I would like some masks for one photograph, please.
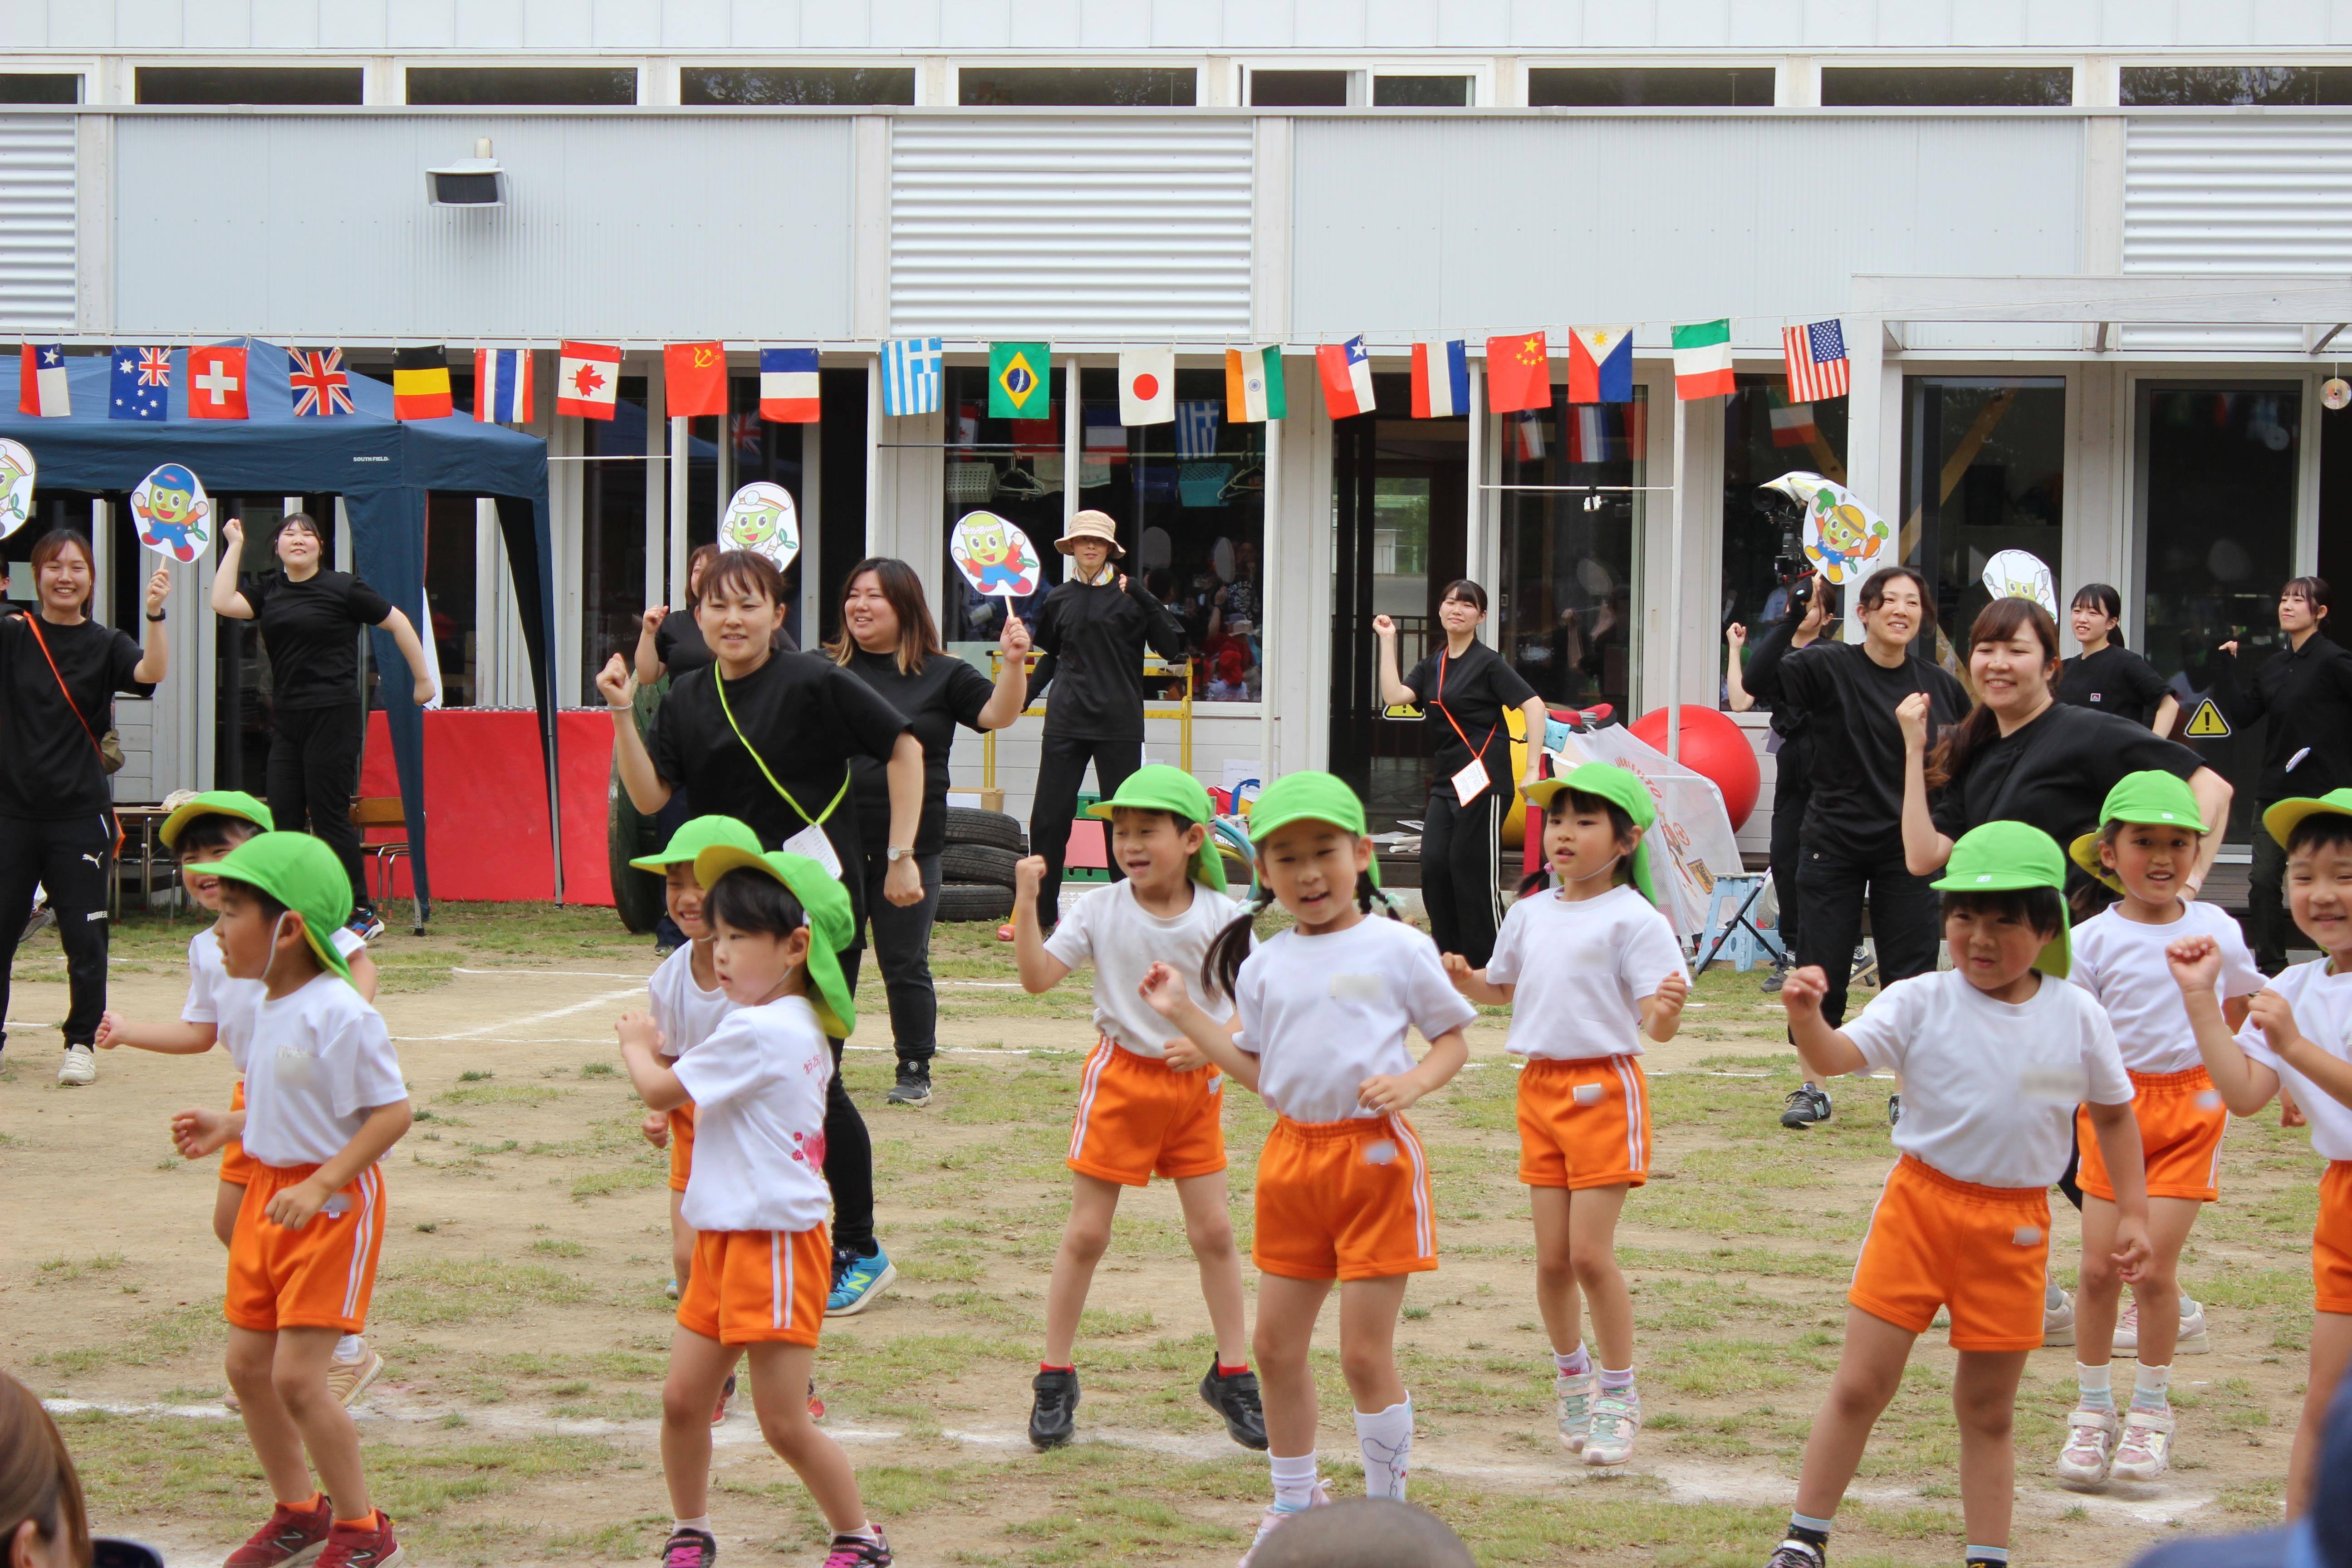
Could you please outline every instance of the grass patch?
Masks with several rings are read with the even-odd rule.
[[[597,1292],[580,1278],[542,1265],[509,1263],[486,1257],[469,1261],[405,1260],[382,1268],[373,1310],[386,1320],[415,1327],[466,1323],[479,1318],[509,1316],[528,1306],[562,1306],[594,1301]]]

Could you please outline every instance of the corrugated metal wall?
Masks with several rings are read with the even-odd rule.
[[[1248,332],[1250,326],[1254,125],[1245,119],[1162,120],[1100,119],[898,120],[892,126],[890,313],[893,331],[964,337],[1071,336],[1097,339]]]
[[[75,327],[77,312],[76,264],[76,123],[69,116],[0,119],[0,326],[68,331]]]

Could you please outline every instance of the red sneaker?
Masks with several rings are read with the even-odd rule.
[[[736,1375],[730,1373],[728,1376],[719,1396],[711,1419],[711,1425],[716,1427],[726,1419],[729,1401],[736,1392],[738,1384]]]
[[[321,1495],[310,1509],[293,1509],[281,1503],[276,1506],[268,1521],[226,1560],[226,1568],[301,1568],[318,1559],[326,1547],[334,1515],[331,1502]]]
[[[395,1540],[391,1517],[377,1508],[369,1525],[353,1528],[336,1523],[331,1526],[323,1553],[317,1559],[318,1568],[390,1568],[403,1560],[403,1552]]]

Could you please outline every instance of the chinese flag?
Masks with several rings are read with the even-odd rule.
[[[1488,338],[1486,362],[1490,407],[1493,412],[1503,413],[1549,407],[1551,401],[1546,339],[1541,331]]]
[[[670,417],[694,417],[728,414],[727,365],[722,345],[714,342],[666,345],[665,355],[667,411]]]

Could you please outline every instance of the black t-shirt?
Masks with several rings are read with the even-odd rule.
[[[1812,790],[1800,839],[1806,846],[1860,859],[1879,859],[1900,852],[1905,750],[1895,708],[1916,691],[1929,695],[1929,745],[1943,727],[1958,721],[1969,705],[1965,689],[1951,674],[1910,652],[1902,664],[1888,669],[1870,658],[1865,646],[1817,641],[1776,658],[1752,657],[1746,679],[1759,697],[1802,711],[1812,744],[1809,775]]]
[[[2240,658],[2217,649],[2207,665],[2214,679],[2213,694],[2230,718],[2242,725],[2267,717],[2262,770],[2255,795],[2259,803],[2292,796],[2315,796],[2352,784],[2352,652],[2315,632],[2298,648],[2287,643],[2253,668],[2250,680],[2244,678]]]
[[[655,630],[655,655],[673,680],[689,670],[708,668],[716,661],[690,610],[678,609],[667,616]],[[798,645],[780,625],[770,645],[775,652],[795,652]]]
[[[2116,715],[2144,726],[2150,722],[2169,688],[2147,659],[2112,642],[2095,654],[2079,655],[2064,659],[2057,696],[2058,702]]]
[[[957,724],[978,731],[980,712],[994,692],[992,682],[966,661],[943,652],[928,656],[919,672],[902,675],[894,654],[871,654],[852,645],[848,668],[901,714],[923,748],[926,778],[922,811],[915,846],[918,854],[938,853],[943,846],[950,753]],[[885,764],[868,757],[853,761],[854,789],[864,842],[869,852],[887,844],[889,805]]]
[[[1538,694],[1492,647],[1475,639],[1459,658],[1448,657],[1441,642],[1439,651],[1423,658],[1402,679],[1428,710],[1424,722],[1435,726],[1437,789],[1451,790],[1450,779],[1471,762],[1475,746],[1486,770],[1490,786],[1509,787],[1515,781],[1511,767],[1510,737],[1504,721],[1506,710],[1518,707]]]
[[[2126,774],[2158,770],[2186,779],[2204,764],[2197,753],[2126,718],[2054,702],[2033,721],[1979,749],[1930,808],[1937,831],[1955,839],[1969,829],[1993,820],[2022,821],[2043,830],[2066,850],[2074,838],[2099,827],[2099,812],[2108,792]]]
[[[46,659],[26,616],[0,617],[0,816],[59,821],[107,812],[110,804],[110,786],[92,741],[109,727],[110,700],[116,692],[151,696],[155,686],[137,681],[132,673],[143,655],[139,645],[124,633],[88,620],[70,626],[42,621],[38,629],[50,657]],[[69,708],[58,677],[74,699]]]
[[[1141,737],[1144,731],[1143,662],[1147,647],[1170,662],[1183,657],[1184,631],[1181,623],[1135,578],[1089,584],[1072,577],[1055,587],[1036,611],[1033,626],[1034,646],[1042,656],[1029,685],[1033,699],[1051,687],[1045,726],[1045,734],[1107,738]]]
[[[687,791],[695,813],[732,816],[751,826],[764,847],[774,850],[813,821],[820,821],[842,865],[856,919],[863,921],[862,844],[856,807],[848,796],[849,762],[859,756],[887,762],[907,721],[866,684],[826,658],[796,653],[773,656],[748,676],[725,682],[723,710],[716,666],[690,672],[677,682],[656,714],[646,739],[654,767],[662,780]],[[777,784],[790,793],[799,810],[778,795]]]
[[[274,700],[278,707],[291,709],[320,708],[360,701],[357,632],[361,626],[381,625],[394,608],[385,597],[352,574],[320,569],[305,581],[293,582],[279,573],[240,576],[238,589],[253,610],[270,663]]]

